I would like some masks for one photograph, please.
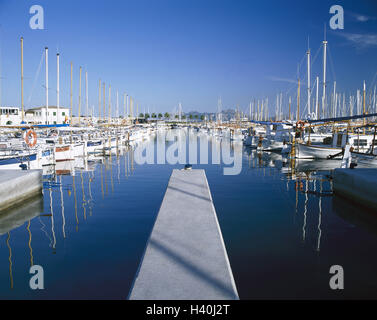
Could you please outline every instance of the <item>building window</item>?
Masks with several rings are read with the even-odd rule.
[[[54,124],[56,124],[56,121],[54,121]]]
[[[53,112],[53,116],[56,116],[56,112]]]
[[[62,112],[62,115],[65,116],[65,112]]]

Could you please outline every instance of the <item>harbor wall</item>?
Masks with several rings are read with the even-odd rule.
[[[41,193],[42,189],[42,170],[0,170],[0,212],[11,207],[20,203],[36,195]]]

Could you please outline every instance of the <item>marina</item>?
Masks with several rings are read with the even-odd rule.
[[[240,299],[315,298],[337,299],[348,298],[370,298],[376,294],[376,285],[373,275],[377,261],[364,253],[376,249],[377,220],[374,211],[356,204],[334,193],[331,168],[326,168],[326,161],[342,163],[336,160],[306,161],[304,168],[299,161],[292,163],[277,153],[259,152],[243,146],[242,157],[242,172],[238,175],[223,175],[222,166],[194,164],[193,169],[204,169],[207,177],[238,294]],[[8,210],[1,217],[0,253],[2,286],[0,293],[1,298],[54,299],[99,299],[127,299],[131,290],[140,265],[173,169],[184,169],[183,165],[136,164],[135,147],[123,147],[107,156],[99,155],[94,162],[75,162],[63,168],[53,168],[43,176],[43,197],[39,196],[34,203]],[[353,290],[343,294],[328,289],[328,267],[338,261],[346,268],[352,268],[347,281]],[[25,289],[28,285],[28,270],[33,263],[43,265],[50,285],[38,293]],[[159,132],[155,137],[142,142],[145,147],[153,145],[167,136]],[[219,138],[206,135],[209,145],[219,143]],[[181,132],[180,144],[189,136]],[[72,290],[72,283],[80,287],[80,291]],[[262,277],[268,271],[269,277]],[[186,254],[182,248],[180,254]]]
[[[335,5],[331,1],[283,3],[279,1],[264,2],[204,1],[112,1],[111,5],[103,2],[41,0],[40,4],[32,5],[24,1],[0,1],[0,300],[126,300],[131,305],[143,300],[144,315],[182,315],[188,311],[176,301],[201,301],[213,318],[217,309],[204,301],[223,301],[231,315],[241,300],[372,300],[377,298],[377,259],[373,254],[377,247],[377,10],[368,0]]]

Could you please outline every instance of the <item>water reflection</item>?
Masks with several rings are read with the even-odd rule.
[[[124,297],[131,285],[160,205],[172,168],[181,168],[183,165],[141,165],[135,162],[135,147],[142,145],[155,144],[159,140],[165,142],[168,148],[176,141],[182,143],[188,139],[189,131],[168,142],[165,134],[120,148],[114,148],[105,156],[96,156],[57,163],[55,167],[44,168],[43,196],[32,200],[15,209],[0,214],[0,243],[6,244],[0,247],[0,281],[9,285],[0,287],[0,297],[9,298],[11,288],[15,297],[34,298],[27,288],[28,267],[40,263],[57,271],[52,276],[57,286],[45,291],[46,298],[90,298],[96,296],[93,287],[99,278],[103,284],[102,297]],[[221,151],[221,137],[197,134],[208,139],[210,164],[193,166],[206,169],[207,175],[241,299],[248,298],[298,297],[295,292],[302,292],[305,283],[297,279],[297,274],[280,268],[279,264],[287,263],[289,270],[296,270],[295,264],[301,263],[305,270],[310,269],[312,297],[328,297],[317,286],[315,275],[333,259],[344,261],[348,256],[332,246],[343,246],[344,234],[356,237],[360,244],[371,250],[376,249],[377,221],[372,213],[333,195],[331,171],[341,165],[337,160],[321,161],[303,161],[291,160],[276,153],[259,152],[243,146],[243,165],[241,174],[237,176],[224,176],[221,170],[223,166],[215,156]],[[277,274],[269,282],[258,285],[259,272],[263,273],[267,263],[272,265],[271,273]],[[88,290],[74,293],[65,282],[72,276]],[[280,277],[291,280],[290,288],[283,289],[275,283]],[[237,141],[228,142],[233,151],[241,146]],[[356,229],[362,238],[348,232]],[[365,237],[365,231],[372,234],[373,238]],[[371,264],[377,267],[377,261],[371,260]],[[328,282],[326,269],[323,278]]]

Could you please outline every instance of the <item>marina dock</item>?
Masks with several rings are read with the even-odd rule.
[[[377,191],[376,187],[377,183],[377,169],[360,168],[355,169],[335,169],[334,174],[334,192],[339,195],[349,197],[355,201],[365,205],[372,208],[377,209]]]
[[[28,199],[36,195],[41,193],[42,189],[42,170],[0,170],[0,211],[4,210],[18,204],[23,202]]]
[[[213,203],[207,179],[204,170],[175,170],[171,175],[167,189],[146,248],[142,261],[130,292],[129,299],[134,300],[218,300],[238,299],[238,294]]]

